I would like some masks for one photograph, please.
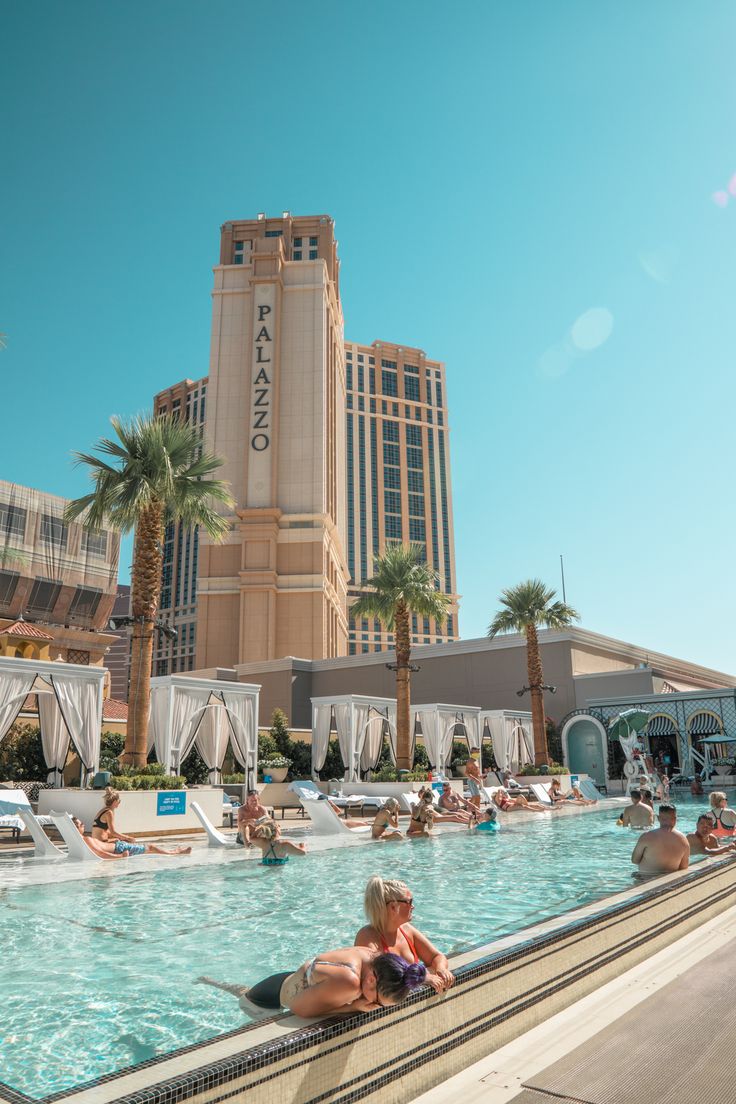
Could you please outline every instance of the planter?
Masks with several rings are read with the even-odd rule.
[[[466,773],[466,765],[455,764],[453,767],[453,771],[455,776],[460,778],[465,777]]]
[[[262,768],[263,779],[265,780],[267,775],[270,778],[271,782],[278,783],[285,781],[288,773],[288,767],[275,767],[271,768]]]

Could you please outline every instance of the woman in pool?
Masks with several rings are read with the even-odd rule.
[[[83,823],[80,818],[72,817],[73,822],[82,836],[89,849],[101,859],[113,859],[130,857],[143,854],[153,854],[165,856],[173,856],[190,854],[192,849],[184,846],[165,848],[151,843],[143,844],[133,840],[132,842],[117,840],[102,840],[86,836]]]
[[[407,833],[408,837],[428,836],[432,833],[435,816],[435,811],[433,805],[433,794],[431,789],[423,789],[419,795],[419,799],[413,808]]]
[[[526,810],[545,813],[545,808],[540,802],[530,802],[522,795],[512,797],[504,787],[498,787],[493,794],[493,802],[500,810],[505,812],[517,810]]]
[[[305,844],[296,844],[281,838],[280,827],[274,820],[269,820],[252,828],[252,843],[262,851],[262,865],[269,866],[282,866],[288,862],[290,855],[297,855],[302,856],[306,854]]]
[[[720,837],[732,837],[736,831],[736,812],[728,807],[727,795],[723,792],[715,791],[710,794],[710,807],[709,815],[714,823],[713,834]]]
[[[394,798],[388,798],[376,815],[372,828],[372,839],[396,840],[404,838],[399,828],[398,814],[399,810],[399,802]]]
[[[410,962],[422,963],[427,967],[426,983],[440,993],[454,984],[454,976],[450,970],[446,956],[437,950],[427,938],[410,923],[413,911],[413,896],[405,883],[397,880],[385,880],[378,876],[373,876],[368,880],[364,900],[364,907],[369,923],[358,932],[355,939],[355,946],[370,948],[374,953],[395,954]]]
[[[275,1013],[284,1008],[301,1017],[308,1018],[344,1013],[366,1012],[400,1003],[425,982],[426,968],[423,964],[410,963],[395,954],[378,954],[364,947],[352,947],[321,953],[307,961],[294,972],[274,974],[250,988],[237,987],[205,977],[197,979],[240,996],[240,1008],[255,1018]]]

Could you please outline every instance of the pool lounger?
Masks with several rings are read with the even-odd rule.
[[[290,787],[297,795],[305,811],[311,820],[314,835],[347,835],[354,836],[370,832],[369,826],[350,828],[330,806],[316,786],[312,783],[292,782]]]
[[[240,846],[235,839],[229,839],[214,827],[204,812],[199,804],[196,801],[191,803],[192,810],[198,818],[208,837],[208,844],[211,847],[228,848],[236,848]]]
[[[104,861],[93,853],[74,824],[69,813],[56,813],[52,811],[50,815],[53,822],[67,846],[68,852],[68,859],[72,861],[99,862]]]
[[[46,815],[38,816],[34,814],[26,793],[22,789],[14,790],[0,790],[0,814],[5,822],[4,826],[9,827],[12,820],[20,831],[25,826],[34,841],[34,857],[61,857],[63,853],[47,838],[42,826],[53,824],[52,818]]]
[[[549,793],[549,784],[545,784],[537,783],[530,786],[534,798],[546,807],[553,808],[555,803],[552,800]]]
[[[299,780],[291,783],[289,789],[296,794],[303,806],[303,800],[318,800],[322,797],[329,796],[329,800],[345,811],[352,806],[371,806],[376,813],[383,805],[388,798],[375,795],[364,795],[358,794],[345,796],[335,795],[324,795],[312,780]]]
[[[580,791],[587,800],[600,801],[601,795],[594,782],[590,779],[579,780],[578,784]]]

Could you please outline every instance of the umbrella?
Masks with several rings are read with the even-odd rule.
[[[622,712],[610,722],[608,731],[609,739],[617,739],[621,737],[627,738],[633,733],[638,733],[646,726],[650,715],[649,711],[637,708],[632,708]]]
[[[729,737],[724,735],[715,735],[702,738],[699,742],[702,744],[714,745],[719,744],[732,744],[736,743],[736,738]]]

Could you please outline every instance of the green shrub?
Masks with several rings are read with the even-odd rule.
[[[233,785],[238,784],[244,784],[245,780],[245,775],[242,773],[235,772],[237,773],[224,774],[222,780],[224,784],[229,784]]]
[[[536,776],[542,774],[547,774],[550,776],[565,774],[569,774],[570,772],[568,767],[562,764],[554,762],[550,762],[544,771],[542,767],[531,764],[527,764],[521,771],[517,772],[520,776]]]
[[[185,787],[185,776],[171,776],[160,773],[146,773],[145,768],[141,768],[137,773],[129,773],[112,776],[111,783],[113,788],[122,791],[136,791],[181,789]]]
[[[464,766],[469,760],[470,756],[467,741],[463,740],[454,740],[453,742],[450,760],[452,765]]]
[[[0,781],[45,781],[49,772],[42,751],[40,727],[27,724],[15,723],[0,744]]]
[[[274,738],[268,731],[260,730],[258,736],[258,758],[259,760],[278,755],[280,751]]]
[[[181,766],[182,773],[188,785],[193,785],[206,784],[209,780],[209,772],[195,745],[184,760]]]
[[[125,749],[125,735],[108,731],[103,731],[101,735],[99,771],[109,771],[115,775],[121,774],[121,766],[119,760]]]

